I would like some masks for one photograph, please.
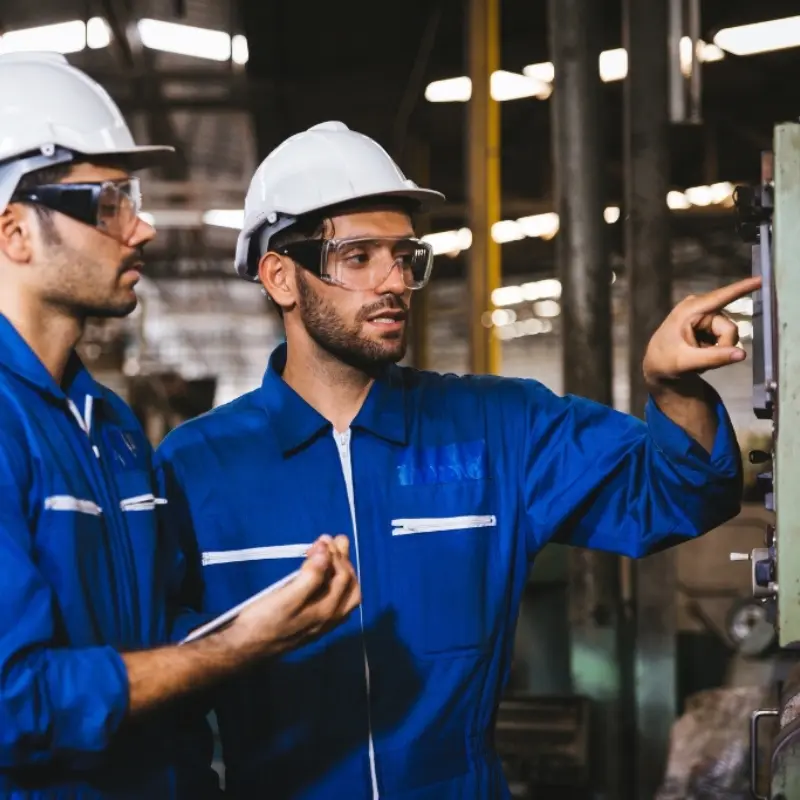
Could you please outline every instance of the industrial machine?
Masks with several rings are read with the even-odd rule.
[[[798,660],[779,689],[777,707],[755,711],[751,724],[751,786],[754,797],[764,800],[793,800],[800,797],[800,325],[800,123],[787,123],[775,126],[772,152],[763,153],[761,181],[757,187],[738,187],[735,198],[741,235],[752,244],[753,275],[762,276],[762,287],[753,300],[753,407],[757,418],[772,421],[772,451],[751,451],[750,462],[764,466],[758,480],[763,484],[765,503],[772,519],[765,529],[764,545],[748,554],[731,554],[731,559],[750,561],[753,595],[762,603],[765,618],[775,626],[779,645],[787,654],[798,653]],[[765,718],[778,724],[779,731],[770,744],[769,792],[764,795],[759,787],[759,733]]]

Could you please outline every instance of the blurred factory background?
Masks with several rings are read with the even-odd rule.
[[[417,182],[445,191],[449,203],[421,223],[438,253],[433,283],[417,300],[410,364],[442,371],[476,371],[537,378],[558,392],[577,391],[639,414],[642,396],[636,369],[652,326],[672,300],[749,275],[750,250],[735,230],[734,186],[759,181],[761,151],[770,149],[773,124],[800,116],[800,17],[796,0],[551,0],[408,0],[401,4],[305,0],[1,0],[0,51],[57,50],[101,82],[122,107],[139,142],[174,143],[181,155],[167,168],[144,175],[145,209],[160,235],[150,248],[140,307],[130,319],[92,325],[81,349],[95,376],[130,400],[155,444],[176,424],[255,387],[283,330],[258,287],[237,280],[231,263],[247,182],[258,163],[283,137],[334,118],[379,140]],[[685,763],[718,756],[729,761],[704,797],[744,797],[746,720],[782,667],[760,607],[751,600],[748,568],[728,561],[728,553],[760,545],[763,526],[754,472],[748,471],[748,503],[739,519],[702,540],[634,565],[613,558],[549,548],[534,569],[519,628],[514,674],[498,723],[498,736],[518,796],[632,798],[700,797],[680,788]],[[731,411],[745,453],[765,437],[751,410],[751,369],[747,361],[711,377]],[[719,739],[702,730],[682,756],[669,734],[693,729],[689,711],[705,689]],[[748,347],[753,303],[743,300],[730,310]]]

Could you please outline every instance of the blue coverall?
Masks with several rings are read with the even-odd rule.
[[[718,433],[711,455],[650,403],[646,423],[585,399],[557,396],[536,381],[441,375],[392,366],[377,380],[349,430],[340,434],[281,379],[287,348],[283,344],[274,352],[260,388],[172,431],[158,450],[157,461],[170,530],[181,533],[185,558],[187,601],[203,612],[220,613],[298,567],[306,548],[322,533],[348,535],[364,601],[340,628],[228,685],[215,697],[229,790],[235,799],[352,800],[491,800],[510,796],[492,742],[493,718],[508,674],[520,599],[533,557],[550,541],[638,557],[704,533],[735,515],[740,507],[741,471],[739,450],[727,413],[717,398]]]
[[[128,680],[120,653],[168,642],[166,608],[167,566],[158,551],[151,449],[131,409],[110,391],[96,383],[75,355],[70,362],[61,388],[5,317],[0,316],[0,663],[0,798],[7,800],[196,799],[214,796],[203,716],[191,705],[175,707],[140,723],[125,720],[128,707]]]

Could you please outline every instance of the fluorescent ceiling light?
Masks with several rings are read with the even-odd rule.
[[[246,38],[240,36],[231,38],[229,34],[223,31],[201,28],[153,19],[143,19],[138,22],[138,29],[143,45],[151,49],[182,55],[218,61],[228,61],[233,57],[236,63],[246,63],[248,55]]]
[[[500,70],[494,72],[491,77],[490,89],[493,99],[499,102],[535,96],[544,99],[552,93],[552,86],[534,77]],[[425,98],[430,102],[466,102],[470,100],[472,92],[472,83],[470,77],[463,76],[432,82],[426,87]]]
[[[491,76],[491,94],[493,99],[500,102],[534,96],[545,100],[552,92],[552,85],[522,74],[500,70],[494,72]]]
[[[68,54],[82,51],[86,46],[86,26],[82,20],[75,20],[66,22],[6,32],[0,39],[0,53],[43,51],[48,51]]]
[[[791,48],[800,46],[800,16],[796,16],[723,29],[718,32],[714,38],[714,43],[723,50],[738,56],[749,55]]]
[[[491,232],[493,240],[498,243],[504,243],[525,239],[526,235],[517,221],[509,220],[505,220],[493,224]]]
[[[247,39],[244,35],[238,34],[232,37],[232,60],[237,64],[243,65],[247,63],[249,59],[249,51]]]
[[[91,49],[101,49],[106,47],[111,43],[112,35],[110,27],[104,18],[94,17],[89,20],[86,27],[86,44]]]
[[[235,229],[241,230],[244,222],[244,210],[234,209],[213,209],[206,211],[203,215],[202,220],[205,225]]]
[[[554,212],[549,212],[525,217],[516,220],[527,237],[538,238],[549,239],[554,237],[559,229],[559,216]]]
[[[456,254],[471,247],[472,241],[472,231],[466,227],[458,230],[445,231],[426,235],[422,239],[431,244],[436,255],[447,254]]]
[[[430,102],[466,102],[470,99],[472,89],[471,78],[463,76],[454,78],[431,82],[427,87],[425,93],[425,98]]]
[[[617,48],[601,52],[599,59],[599,74],[603,82],[610,82],[622,80],[627,76],[628,68],[628,56],[627,51],[623,48]]]

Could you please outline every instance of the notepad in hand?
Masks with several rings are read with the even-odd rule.
[[[265,596],[286,585],[298,575],[301,570],[296,570],[209,622],[195,629],[179,643],[182,645],[203,638],[218,630],[231,622],[240,614],[242,610]]]

